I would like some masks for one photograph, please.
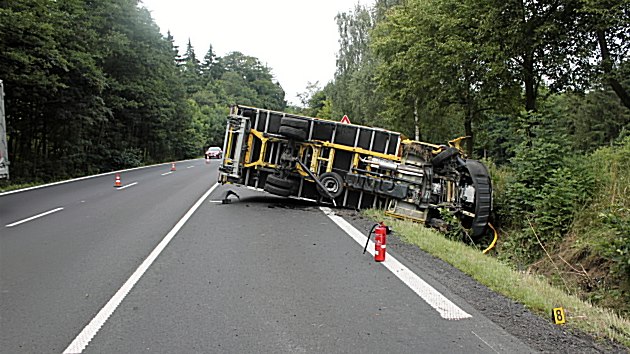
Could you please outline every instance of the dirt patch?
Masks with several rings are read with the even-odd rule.
[[[622,316],[627,316],[630,312],[630,302],[628,298],[630,294],[630,289],[625,289],[629,284],[612,277],[611,272],[612,262],[606,260],[586,246],[576,247],[578,237],[571,235],[558,245],[556,251],[549,257],[545,257],[531,266],[529,270],[535,273],[544,275],[549,279],[557,279],[555,286],[562,287],[568,287],[569,291],[578,295],[582,300],[590,301],[595,305],[608,308]]]

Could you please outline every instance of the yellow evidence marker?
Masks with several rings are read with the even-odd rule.
[[[566,319],[564,309],[561,307],[556,307],[558,308],[553,308],[552,313],[552,317],[555,324],[559,325],[564,324],[566,323]]]

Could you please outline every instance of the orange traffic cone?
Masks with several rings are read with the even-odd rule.
[[[171,166],[171,170],[170,168],[171,171],[176,171],[176,167],[174,161]]]
[[[121,185],[121,178],[119,173],[116,173],[115,178],[115,185],[113,186],[117,187],[121,187],[122,183]]]

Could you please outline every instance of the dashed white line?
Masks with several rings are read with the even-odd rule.
[[[392,256],[388,254],[385,261],[382,264],[439,313],[443,319],[458,320],[472,317],[431,286]],[[341,217],[336,215],[330,208],[324,207],[319,208],[334,222],[358,243],[363,247],[367,237]],[[368,249],[370,254],[374,255],[374,244],[371,240]]]
[[[172,163],[168,163],[162,163],[151,165],[121,170],[103,173],[94,175],[86,176],[68,180],[51,183],[37,186],[31,187],[5,192],[0,193],[0,197],[1,196],[33,190],[57,185],[62,184],[84,180],[108,175],[112,175],[116,173],[120,173],[125,172],[150,168],[158,166],[168,165]],[[185,160],[179,161],[180,163],[197,160],[195,159]]]
[[[89,323],[70,344],[63,352],[65,354],[75,354],[82,353],[83,351],[135,285],[155,260],[194,213],[214,190],[218,187],[218,183],[209,188],[206,192],[187,212],[168,233],[131,276],[107,303]]]
[[[119,190],[120,190],[131,187],[138,184],[138,182],[134,182],[117,188]]]
[[[196,166],[188,166],[187,169],[193,168]]]
[[[4,225],[7,227],[12,227],[41,217],[60,211],[64,209],[63,207],[58,207],[58,208],[45,212],[41,213],[25,219],[10,224]]]
[[[169,172],[163,173],[160,175],[164,176],[174,173],[171,171]]]

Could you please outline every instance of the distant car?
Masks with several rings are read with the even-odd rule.
[[[219,159],[222,158],[222,152],[221,148],[217,147],[210,147],[206,152],[206,159],[219,158]]]

